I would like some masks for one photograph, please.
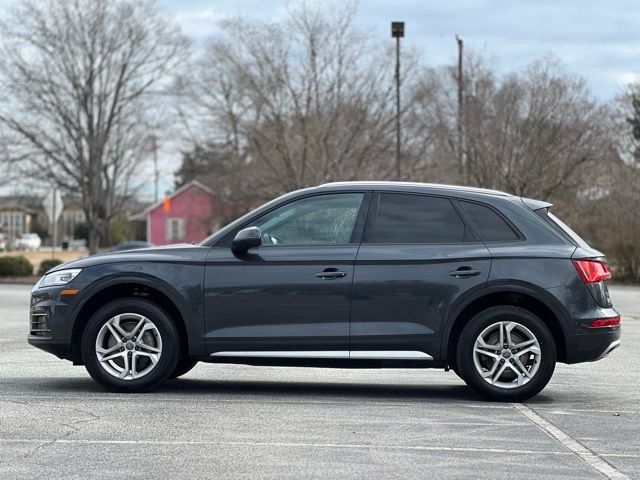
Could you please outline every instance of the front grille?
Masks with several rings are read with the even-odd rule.
[[[40,336],[44,337],[49,336],[50,330],[47,323],[48,315],[46,311],[31,311],[30,325],[30,334],[33,336]]]

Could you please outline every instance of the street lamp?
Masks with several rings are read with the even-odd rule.
[[[397,180],[401,180],[402,176],[401,165],[401,130],[400,117],[401,113],[400,94],[400,38],[404,38],[404,32],[405,22],[392,21],[391,24],[391,36],[396,39],[396,70],[395,74],[396,84],[396,153],[396,174]]]
[[[457,77],[458,89],[458,101],[457,124],[457,131],[458,137],[457,141],[459,169],[461,180],[462,182],[466,182],[466,171],[465,144],[464,146],[465,136],[464,128],[465,124],[464,91],[463,64],[463,49],[464,43],[461,37],[456,34],[456,40],[458,48],[458,73]]]

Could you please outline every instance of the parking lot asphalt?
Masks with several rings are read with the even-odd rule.
[[[479,478],[640,478],[640,288],[611,287],[614,303],[623,315],[623,345],[609,357],[597,363],[568,366],[560,363],[547,389],[524,404],[487,403],[471,391],[454,373],[437,370],[364,370],[281,368],[201,364],[183,378],[169,382],[156,393],[126,395],[103,392],[84,370],[27,345],[29,287],[0,284],[0,479],[29,478],[111,479],[116,478]]]

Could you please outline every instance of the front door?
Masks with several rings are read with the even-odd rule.
[[[334,193],[308,196],[275,208],[241,227],[257,226],[262,232],[262,245],[241,256],[235,256],[228,244],[213,247],[208,255],[205,273],[205,329],[208,348],[211,355],[237,357],[277,357],[348,358],[349,316],[354,265],[362,230],[365,193]]]
[[[354,278],[351,329],[351,358],[386,358],[428,360],[438,356],[443,326],[453,303],[462,295],[483,286],[487,280],[491,263],[489,251],[477,237],[456,200],[441,197],[398,193],[379,193],[373,198],[363,241],[357,257]]]

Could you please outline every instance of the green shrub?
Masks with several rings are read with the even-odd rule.
[[[39,275],[43,275],[49,270],[63,263],[61,260],[57,259],[46,259],[41,262],[38,273]]]
[[[6,256],[4,257],[0,257],[0,277],[6,276],[9,277],[21,277],[33,275],[33,266],[25,256]]]
[[[74,238],[77,239],[84,239],[88,241],[89,228],[87,222],[83,222],[75,224],[74,229]]]

